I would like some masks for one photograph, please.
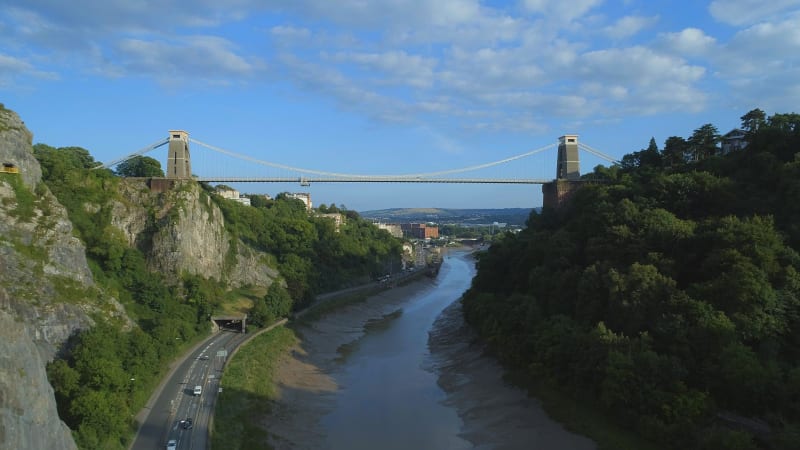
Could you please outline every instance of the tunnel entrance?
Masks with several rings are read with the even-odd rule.
[[[213,325],[213,331],[229,331],[245,333],[246,331],[246,322],[247,314],[241,315],[226,315],[212,316],[211,318]]]

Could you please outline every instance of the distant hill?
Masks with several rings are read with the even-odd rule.
[[[494,222],[503,223],[510,225],[524,225],[531,213],[531,208],[476,209],[419,208],[391,208],[389,209],[365,211],[358,213],[365,218],[390,222],[426,222],[449,223],[482,224],[490,224]]]

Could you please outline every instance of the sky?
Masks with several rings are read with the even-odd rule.
[[[741,124],[740,116],[757,107],[770,114],[796,112],[800,101],[800,0],[375,0],[3,0],[0,17],[0,102],[18,113],[39,142],[54,146],[78,146],[88,149],[97,161],[108,162],[141,149],[168,136],[169,129],[187,130],[192,139],[259,160],[305,169],[352,174],[419,174],[474,166],[504,159],[556,143],[566,133],[615,159],[647,147],[652,136],[660,148],[669,136],[689,137],[698,127],[711,122],[723,134]],[[248,193],[310,192],[314,205],[334,203],[358,211],[396,207],[498,208],[542,206],[540,185],[313,184],[307,187],[296,184],[239,184],[233,186]],[[300,176],[293,172],[235,160],[192,143],[193,172],[201,176]],[[462,176],[486,178],[554,178],[557,152],[552,148],[534,156]],[[605,161],[582,152],[581,168],[584,173]],[[166,146],[147,154],[166,163]]]

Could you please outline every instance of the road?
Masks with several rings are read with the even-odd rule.
[[[209,421],[213,413],[219,387],[218,383],[227,358],[237,347],[251,335],[237,332],[223,330],[212,336],[195,348],[172,372],[144,408],[146,416],[140,419],[141,425],[129,450],[138,450],[165,449],[169,439],[175,439],[179,450],[204,450],[208,447]],[[379,287],[386,288],[386,284],[376,282],[319,296],[318,300],[322,301],[340,295],[362,289]],[[265,332],[273,328],[285,324],[286,318],[260,331]],[[192,428],[186,429],[181,425],[186,418],[191,418],[193,422]],[[415,272],[401,274],[394,282],[413,276]],[[202,386],[202,394],[196,397],[193,392],[196,385]]]
[[[150,407],[150,411],[140,426],[139,431],[130,449],[135,450],[148,450],[165,448],[168,440],[175,439],[178,443],[177,449],[190,450],[203,450],[207,448],[209,418],[211,417],[219,388],[218,384],[227,355],[246,338],[245,334],[221,330],[200,345],[174,370],[165,383],[162,390]],[[192,429],[184,429],[181,422],[190,417],[193,421]],[[194,386],[202,386],[202,394],[194,395]]]

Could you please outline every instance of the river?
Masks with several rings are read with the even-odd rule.
[[[502,369],[475,344],[475,336],[464,323],[457,300],[469,286],[475,270],[472,258],[464,252],[455,252],[446,258],[436,280],[399,288],[365,302],[327,316],[298,330],[302,342],[279,366],[278,382],[282,395],[265,424],[272,436],[271,443],[277,448],[381,449],[591,449],[595,446],[586,438],[572,434],[546,416],[537,402],[502,380]]]

